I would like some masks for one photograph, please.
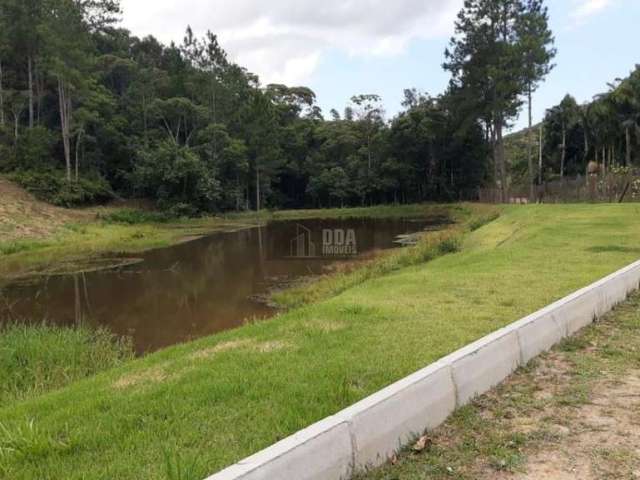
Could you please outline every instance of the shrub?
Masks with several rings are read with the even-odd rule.
[[[461,243],[460,238],[456,237],[450,237],[452,238],[445,238],[442,242],[438,244],[438,252],[443,255],[460,251],[461,247]]]
[[[150,223],[166,223],[170,221],[174,218],[169,213],[148,211],[133,209],[124,209],[102,216],[101,219],[108,223],[118,223],[132,225]]]
[[[222,186],[216,175],[218,169],[206,162],[190,148],[177,145],[166,140],[155,147],[139,151],[134,169],[129,178],[135,192],[139,195],[150,198],[155,198],[159,207],[168,211],[173,217],[194,216],[200,212],[214,211],[222,193]]]
[[[180,202],[174,205],[168,206],[167,213],[168,211],[168,215],[174,218],[193,217],[198,216],[198,209],[194,205]]]
[[[39,199],[52,204],[69,208],[103,203],[113,198],[114,194],[108,182],[100,176],[82,177],[77,181],[67,182],[64,171],[54,170],[25,170],[12,173],[9,177]]]
[[[46,165],[50,164],[54,149],[57,139],[53,132],[42,126],[35,126],[32,128],[28,129],[20,135],[16,149],[16,155],[17,165],[24,169],[47,169]]]

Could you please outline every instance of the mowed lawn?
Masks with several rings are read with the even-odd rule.
[[[179,464],[186,479],[200,479],[308,425],[347,406],[456,349],[640,258],[640,206],[628,205],[557,205],[505,207],[501,218],[466,236],[461,251],[418,266],[410,267],[367,281],[327,300],[295,310],[268,321],[250,325],[189,344],[171,348],[41,397],[0,408],[0,479],[174,479],[173,472]]]

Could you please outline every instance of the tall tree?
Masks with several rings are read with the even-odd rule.
[[[246,144],[248,148],[249,157],[254,179],[254,188],[255,210],[259,212],[263,207],[271,191],[271,185],[281,166],[281,160],[279,142],[279,129],[276,120],[276,112],[270,97],[258,89],[253,89],[251,100],[244,112],[244,116],[246,124]]]
[[[524,79],[528,108],[528,133],[527,144],[528,176],[530,191],[530,199],[534,199],[534,178],[533,153],[535,132],[533,128],[532,107],[532,95],[542,80],[549,74],[553,67],[551,63],[557,52],[553,47],[554,39],[548,24],[548,10],[543,0],[526,0],[523,4],[517,27],[522,58],[524,63]]]
[[[45,34],[47,49],[48,70],[56,80],[60,124],[67,180],[71,181],[72,177],[71,142],[71,128],[74,98],[86,80],[89,41],[87,28],[83,20],[83,13],[72,0],[52,0],[50,13],[45,26]]]
[[[610,97],[619,120],[621,128],[624,133],[625,155],[625,166],[632,166],[632,135],[636,128],[640,119],[640,98],[636,96],[638,92],[634,91],[633,84],[634,80],[638,81],[638,72],[634,72],[630,77],[620,82],[610,93]]]
[[[374,141],[384,122],[383,118],[384,112],[381,103],[382,100],[380,96],[373,94],[360,94],[352,97],[353,111],[364,140],[363,145],[366,158],[366,169],[362,179],[363,204],[367,194],[371,194],[376,188],[376,180],[374,174],[375,162]]]
[[[353,97],[343,116],[336,111],[325,121],[312,91],[304,86],[261,85],[257,76],[229,60],[213,32],[199,39],[189,30],[182,44],[163,45],[151,36],[141,39],[112,24],[120,8],[114,0],[0,0],[0,111],[9,127],[0,132],[0,169],[32,169],[48,183],[51,174],[80,179],[72,188],[58,181],[49,197],[64,205],[110,198],[110,186],[123,196],[143,195],[176,214],[271,207],[295,208],[314,205],[348,205],[470,198],[487,177],[489,160],[488,138],[499,136],[496,125],[505,125],[512,114],[499,103],[507,97],[493,95],[490,84],[503,91],[505,76],[500,74],[500,82],[484,83],[503,64],[495,60],[490,70],[474,64],[464,66],[473,76],[436,98],[411,89],[406,92],[403,113],[386,122],[379,97],[366,95]],[[481,55],[495,55],[480,28],[477,38]],[[505,51],[510,49],[498,35],[496,45]],[[27,14],[34,4],[43,14]],[[495,122],[500,113],[505,122]]]
[[[72,180],[71,138],[74,102],[93,81],[91,77],[91,33],[98,33],[114,22],[119,11],[119,0],[49,0],[48,11],[43,29],[48,50],[47,57],[50,72],[56,78],[59,109],[60,124],[67,177],[68,182]]]
[[[10,20],[6,8],[0,8],[0,130],[5,124],[4,99],[4,78],[3,65],[10,49],[7,31]]]
[[[507,178],[503,131],[511,119],[515,117],[521,104],[520,98],[524,90],[524,65],[521,61],[521,48],[518,31],[522,9],[520,0],[465,0],[464,7],[459,14],[455,26],[455,35],[445,53],[446,60],[443,67],[452,74],[451,89],[473,106],[470,110],[474,111],[476,118],[489,118],[494,163],[497,172],[502,201],[506,201]]]

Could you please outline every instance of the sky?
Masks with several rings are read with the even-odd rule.
[[[388,119],[399,111],[404,89],[413,87],[436,96],[446,89],[449,77],[443,70],[444,51],[453,32],[455,18],[464,0],[145,0],[122,0],[123,26],[139,36],[153,35],[164,42],[181,42],[188,24],[198,36],[210,30],[217,35],[231,59],[259,76],[262,83],[284,83],[291,86],[304,85],[314,90],[326,117],[332,107],[341,112],[353,95],[364,93],[381,95]],[[640,0],[547,0],[558,55],[554,61],[556,67],[534,95],[534,122],[541,120],[546,109],[558,104],[565,94],[570,93],[581,103],[608,89],[608,83],[627,75],[640,60],[637,38],[640,15]],[[513,128],[525,127],[527,120],[524,111]]]

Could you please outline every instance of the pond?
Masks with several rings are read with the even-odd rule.
[[[81,323],[106,326],[114,333],[132,337],[138,355],[242,325],[244,321],[266,318],[275,314],[277,310],[265,301],[271,291],[306,277],[321,274],[347,262],[353,263],[372,256],[377,251],[397,247],[406,239],[406,235],[441,226],[448,221],[440,217],[423,219],[376,219],[372,218],[287,221],[274,221],[264,226],[229,232],[218,232],[190,242],[141,254],[139,262],[110,269],[73,274],[39,277],[4,287],[0,292],[0,321],[21,321],[70,325]]]

